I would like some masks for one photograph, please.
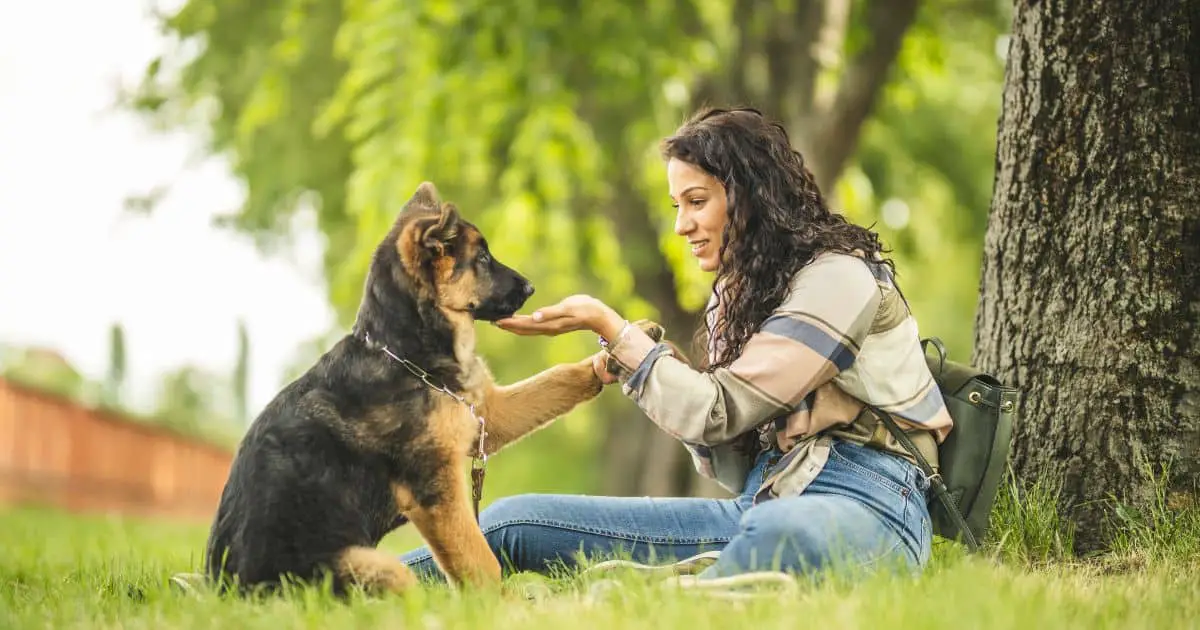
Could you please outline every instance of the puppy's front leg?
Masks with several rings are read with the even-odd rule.
[[[501,582],[501,568],[475,519],[467,485],[466,475],[460,466],[451,465],[431,481],[442,489],[441,496],[431,505],[417,506],[410,488],[400,488],[410,506],[402,512],[415,526],[428,545],[436,563],[451,584],[459,588],[468,587],[475,588]]]
[[[486,391],[483,411],[488,435],[485,441],[485,451],[490,454],[502,449],[599,394],[603,386],[592,368],[590,357],[580,362],[556,365],[531,377],[507,386],[491,385]]]

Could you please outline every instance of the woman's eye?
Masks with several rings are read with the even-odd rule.
[[[704,201],[703,199],[693,199],[691,202],[692,205],[698,207],[702,205],[703,205]]]

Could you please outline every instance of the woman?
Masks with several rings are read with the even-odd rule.
[[[872,413],[860,414],[866,402],[892,415],[931,458],[952,424],[920,348],[916,324],[895,287],[877,235],[829,211],[799,153],[793,150],[784,129],[751,109],[711,110],[696,115],[663,143],[671,198],[677,210],[675,232],[687,240],[702,270],[715,274],[713,295],[706,313],[706,358],[694,369],[599,300],[582,294],[497,324],[521,335],[554,335],[583,330],[598,334],[604,348],[592,359],[604,383],[616,382],[654,423],[687,446],[699,471],[739,496],[729,499],[524,495],[500,499],[481,513],[481,527],[506,570],[545,572],[556,566],[573,566],[580,551],[589,557],[625,552],[639,563],[682,558],[690,571],[706,565],[699,580],[756,571],[811,572],[836,566],[865,568],[895,561],[916,570],[929,559],[931,538],[925,478],[888,434],[876,432]],[[438,575],[427,549],[417,549],[404,558],[419,573]],[[604,368],[609,355],[621,366],[616,377]]]

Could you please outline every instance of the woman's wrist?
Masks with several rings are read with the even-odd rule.
[[[592,324],[593,331],[603,339],[611,343],[615,343],[622,332],[629,323],[614,310],[603,304],[600,312]]]

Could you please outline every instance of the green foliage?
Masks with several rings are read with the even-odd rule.
[[[886,90],[863,134],[855,165],[850,166],[839,187],[847,214],[863,223],[876,222],[882,238],[895,249],[901,287],[913,305],[923,336],[940,336],[956,360],[970,361],[973,344],[973,324],[986,219],[991,200],[996,136],[1004,77],[1004,61],[996,55],[995,42],[1008,25],[1012,8],[1002,3],[933,3],[920,13],[902,48],[896,75]],[[889,200],[903,201],[908,221],[902,227],[892,227],[884,211]]]
[[[765,84],[761,58],[733,68],[740,40],[754,40],[789,3],[747,3],[756,13],[747,16],[731,3],[700,0],[671,3],[485,3],[480,0],[307,2],[303,0],[267,0],[250,4],[221,0],[189,0],[162,22],[180,46],[152,63],[130,102],[162,125],[196,124],[209,133],[211,151],[227,156],[247,189],[243,206],[221,221],[256,238],[267,249],[284,242],[296,212],[314,212],[327,241],[325,262],[329,296],[343,328],[353,319],[370,253],[420,180],[430,180],[488,235],[498,258],[527,274],[538,288],[535,305],[585,291],[601,297],[630,318],[659,316],[666,305],[686,314],[703,306],[710,283],[671,232],[673,216],[656,141],[679,124],[705,81]],[[960,360],[969,352],[1003,70],[993,42],[1007,27],[1008,8],[997,2],[925,2],[899,56],[898,66],[857,141],[858,150],[834,189],[837,205],[858,222],[877,225],[894,251],[924,334],[941,336]],[[556,361],[577,359],[596,348],[586,334],[550,339],[518,338],[481,326],[478,346],[501,381],[517,380]],[[581,465],[554,454],[593,452],[600,441],[590,430],[600,409],[631,409],[610,404],[583,407],[539,437],[563,447],[539,454],[543,471]],[[854,2],[843,53],[847,57],[863,46],[862,2]],[[658,277],[666,264],[677,294],[651,298],[643,280]],[[884,210],[908,207],[908,223],[889,228]],[[841,62],[822,70],[822,86],[836,80]]]
[[[209,43],[175,76],[163,72],[173,56],[151,63],[137,103],[174,121],[195,104],[215,99],[221,113],[204,121],[212,130],[212,149],[230,156],[247,185],[248,199],[230,223],[265,239],[284,233],[291,212],[312,205],[331,239],[327,254],[331,296],[345,325],[351,319],[370,251],[416,183],[430,178],[488,231],[507,258],[535,275],[554,297],[580,289],[580,277],[595,276],[597,290],[617,303],[634,301],[626,267],[639,252],[621,251],[601,205],[631,203],[611,195],[628,164],[640,165],[635,189],[653,213],[650,225],[669,226],[662,170],[653,147],[684,115],[688,85],[720,67],[721,52],[733,44],[720,28],[733,17],[717,3],[657,4],[645,11],[615,4],[584,4],[575,11],[523,2],[514,9],[467,1],[432,3],[352,2],[314,7],[298,0],[273,0],[251,9],[218,0],[192,0],[164,25],[187,43],[205,35]],[[992,41],[1004,29],[1004,16],[983,4],[954,12],[932,2],[906,41],[898,73],[866,135],[847,191],[860,171],[867,187],[850,193],[845,210],[857,219],[874,220],[883,201],[898,196],[914,207],[913,227],[889,235],[903,253],[921,252],[937,260],[978,258],[974,241],[950,253],[941,241],[979,240],[986,211],[1002,65],[992,52]],[[663,245],[688,304],[702,300],[705,282],[677,245]],[[690,21],[702,25],[694,34],[680,27]]]
[[[0,376],[13,382],[63,397],[77,399],[90,393],[92,388],[81,373],[67,360],[56,352],[44,348],[6,346],[0,349]]]
[[[1169,562],[1175,557],[1200,557],[1200,488],[1194,484],[1189,492],[1172,492],[1168,490],[1171,477],[1169,467],[1164,466],[1159,472],[1143,466],[1143,474],[1151,483],[1153,495],[1142,509],[1116,501],[1115,495],[1110,500],[1114,506],[1107,527],[1112,539],[1112,549],[1118,556],[1135,557],[1141,561],[1160,564]]]
[[[1022,487],[1010,473],[998,495],[993,514],[989,537],[996,552],[1004,559],[1032,566],[1041,566],[1051,563],[1069,560],[1073,557],[1074,541],[1074,531],[1069,521],[1062,516],[1058,507],[1058,490],[1042,480]]]
[[[351,169],[349,147],[338,132],[319,137],[309,132],[318,109],[334,90],[346,66],[332,55],[333,37],[341,22],[342,8],[339,2],[295,3],[300,12],[285,20],[292,5],[282,0],[242,3],[231,0],[188,2],[175,14],[164,18],[163,30],[180,37],[180,48],[147,64],[144,88],[128,96],[130,106],[157,114],[150,119],[164,127],[199,125],[208,137],[211,151],[231,156],[233,170],[248,182],[244,204],[235,213],[221,217],[219,222],[254,236],[267,250],[284,243],[288,222],[299,207],[316,211],[318,226],[328,239],[327,264],[334,267],[354,240],[344,207],[345,176]],[[304,42],[299,46],[278,45],[281,39]],[[274,125],[257,124],[269,115]],[[204,41],[198,54],[194,54],[198,41]],[[270,101],[271,93],[281,97]]]
[[[162,378],[156,407],[151,415],[160,423],[193,435],[218,428],[235,426],[231,412],[233,393],[226,379],[219,375],[195,366],[185,365],[167,372]]]
[[[1154,493],[1145,508],[1139,509],[1112,496],[1104,507],[1109,552],[1086,558],[1106,572],[1125,571],[1170,565],[1184,558],[1200,558],[1200,506],[1197,502],[1198,490],[1171,493],[1168,489],[1169,470],[1156,471],[1144,468],[1142,472]],[[1075,527],[1067,512],[1072,506],[1064,507],[1060,488],[1044,479],[1019,484],[1010,469],[993,510],[991,528],[986,546],[998,558],[1014,565],[1041,568],[1080,562],[1075,550]]]

